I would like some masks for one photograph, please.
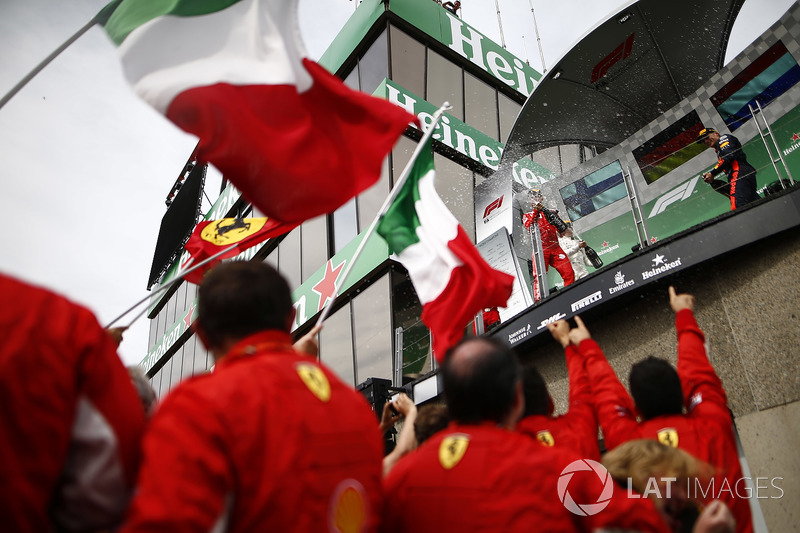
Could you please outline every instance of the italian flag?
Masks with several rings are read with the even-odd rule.
[[[467,324],[481,310],[488,307],[505,307],[511,294],[514,277],[489,267],[456,219],[445,205],[434,188],[435,175],[431,145],[428,141],[397,198],[379,222],[376,230],[386,241],[395,258],[406,268],[423,308],[422,320],[432,332],[435,358],[441,362],[447,350],[462,338]]]
[[[203,0],[185,1],[123,0],[105,25],[109,35],[118,45],[124,71],[135,92],[182,129],[199,137],[198,154],[201,160],[213,163],[261,212],[284,223],[300,222],[334,210],[379,180],[383,160],[411,121],[417,118],[390,102],[349,89],[340,80],[306,57],[297,22],[297,0]]]

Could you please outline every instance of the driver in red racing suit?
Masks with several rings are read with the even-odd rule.
[[[574,282],[574,271],[568,257],[559,244],[557,230],[547,219],[543,212],[543,196],[539,190],[532,189],[528,192],[533,210],[523,214],[523,225],[529,230],[535,220],[538,224],[542,246],[542,254],[546,272],[551,265],[558,271],[564,282],[565,287]],[[536,263],[534,251],[533,264],[533,282],[534,300],[540,300],[540,292],[536,280]]]

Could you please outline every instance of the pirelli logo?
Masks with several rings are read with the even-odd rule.
[[[602,299],[602,291],[598,291],[578,301],[571,304],[571,309],[573,313],[588,306]]]

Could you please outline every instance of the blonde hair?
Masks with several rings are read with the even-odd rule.
[[[643,494],[651,478],[676,478],[678,482],[695,478],[706,478],[713,475],[713,467],[680,449],[671,447],[654,440],[646,439],[640,439],[627,442],[606,453],[602,459],[602,463],[612,477],[618,480],[630,480],[633,489]]]

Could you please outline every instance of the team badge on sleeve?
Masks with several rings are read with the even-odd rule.
[[[444,438],[439,448],[439,457],[440,463],[444,469],[448,470],[453,468],[458,464],[465,454],[469,444],[470,436],[465,434],[455,434]]]
[[[362,533],[366,530],[368,515],[368,501],[365,489],[361,483],[354,479],[346,479],[339,484],[331,498],[329,510],[329,526],[328,530],[332,533]]]
[[[314,395],[322,402],[326,402],[330,399],[331,393],[330,383],[322,370],[314,364],[308,363],[301,363],[296,366],[296,371],[303,382]]]
[[[674,428],[664,428],[659,430],[657,434],[657,438],[660,443],[676,448],[678,447],[679,439],[677,430]]]

